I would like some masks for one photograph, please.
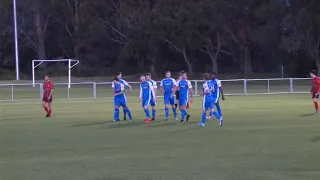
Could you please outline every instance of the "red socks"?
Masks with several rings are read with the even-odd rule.
[[[51,108],[49,111],[48,109],[48,115],[51,116],[52,110]]]
[[[48,113],[49,113],[49,109],[46,107],[44,107],[44,110]]]
[[[319,107],[318,102],[314,102],[314,105],[317,112],[319,109]]]

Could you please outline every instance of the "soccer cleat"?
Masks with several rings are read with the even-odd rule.
[[[150,119],[151,118],[146,118],[145,123],[148,124],[152,122]]]
[[[154,119],[156,118],[152,118],[152,121],[156,120]]]
[[[125,116],[123,120],[126,121],[126,117]]]
[[[51,116],[49,115],[48,113],[45,117],[47,118]]]
[[[129,121],[132,121],[134,119],[129,119]]]
[[[190,115],[189,113],[186,117],[186,121],[188,122],[190,117]]]
[[[168,121],[168,118],[165,118],[165,121]]]
[[[206,119],[209,120],[211,119],[211,116],[207,116]]]
[[[175,120],[178,120],[178,117],[176,115]]]
[[[180,122],[183,123],[184,121],[185,120],[181,119]]]
[[[205,127],[205,124],[201,122],[197,124],[201,127]]]
[[[223,120],[224,119],[220,118],[220,127],[224,126],[223,125]]]

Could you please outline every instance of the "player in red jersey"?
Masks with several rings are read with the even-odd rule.
[[[319,106],[318,102],[320,91],[320,78],[316,76],[317,72],[313,70],[313,71],[310,72],[310,76],[312,77],[312,87],[310,91],[310,93],[311,93],[315,108],[316,109],[316,113],[320,112],[319,111]]]
[[[52,112],[52,105],[51,107],[52,102],[53,86],[53,84],[51,80],[50,80],[48,75],[46,75],[44,79],[43,88],[43,96],[42,105],[47,114],[46,117],[50,117]]]

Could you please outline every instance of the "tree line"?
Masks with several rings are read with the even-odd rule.
[[[279,67],[284,66],[287,73],[291,75],[301,75],[312,69],[320,69],[320,1],[316,0],[107,0],[17,0],[17,10],[19,45],[21,71],[27,73],[31,72],[31,59],[79,59],[80,63],[73,73],[79,76],[102,76],[118,71],[122,71],[127,73],[150,72],[156,75],[168,70],[177,71],[184,68],[191,76],[193,72],[213,71],[224,73],[240,73],[246,75],[257,73],[279,72]],[[0,71],[9,70],[14,70],[14,37],[12,0],[0,0]],[[61,63],[43,66],[46,71],[65,73],[65,65]]]

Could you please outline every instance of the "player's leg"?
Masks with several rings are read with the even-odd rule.
[[[214,115],[219,122],[220,126],[221,128],[223,123],[223,122],[222,118],[219,114],[218,112],[214,111],[214,105],[217,103],[215,102],[210,102],[210,104],[208,106],[210,110],[210,114],[211,116]]]
[[[222,118],[222,111],[219,103],[219,99],[215,105],[217,109],[217,111],[220,117],[221,116]]]
[[[127,114],[127,110],[124,108],[123,107],[124,120],[126,120]],[[126,103],[126,96],[124,94],[125,101]],[[129,116],[129,118],[130,118],[130,117]]]
[[[46,112],[47,116],[49,111],[47,104],[47,100],[43,99],[42,104],[43,107]]]
[[[48,110],[48,117],[51,117],[52,111],[52,100],[49,100],[48,104],[47,102]]]
[[[202,105],[202,115],[201,120],[202,120],[200,124],[199,122],[199,126],[201,127],[204,127],[206,123],[207,118],[206,114],[207,104],[205,101],[206,100],[203,100]]]
[[[181,99],[180,97],[179,104],[179,105],[181,113],[181,121],[179,122],[184,122],[185,117],[189,114],[188,113],[186,109],[187,101],[189,100],[185,99]],[[187,121],[189,120],[188,118]]]
[[[172,106],[172,110],[174,115],[175,120],[178,120],[176,107],[175,104],[175,99],[173,96],[169,98],[169,103],[167,104],[171,103],[169,104]]]
[[[156,113],[156,102],[152,100],[151,99],[150,104],[152,108],[152,121],[156,120],[155,119]]]
[[[319,106],[318,101],[319,95],[318,94],[314,94],[313,96],[313,100],[315,109],[315,113],[318,113],[319,111]]]
[[[113,122],[118,121],[119,121],[120,117],[118,116],[120,115],[119,108],[119,104],[115,104],[114,109],[114,117]]]
[[[121,105],[125,111],[128,115],[129,116],[129,120],[132,121],[132,117],[131,112],[127,105],[126,100],[124,100],[121,104]]]
[[[142,106],[144,110],[146,118],[145,121],[145,123],[150,123],[151,122],[150,117],[150,112],[148,107],[150,103],[150,100],[142,100]]]
[[[164,102],[165,110],[164,108],[165,114],[165,120],[168,120],[169,112],[169,96],[166,94],[164,94]]]
[[[180,98],[180,94],[179,91],[176,91],[176,95],[175,93],[176,97],[176,101],[177,101],[175,104],[176,109],[178,107],[178,103]]]

